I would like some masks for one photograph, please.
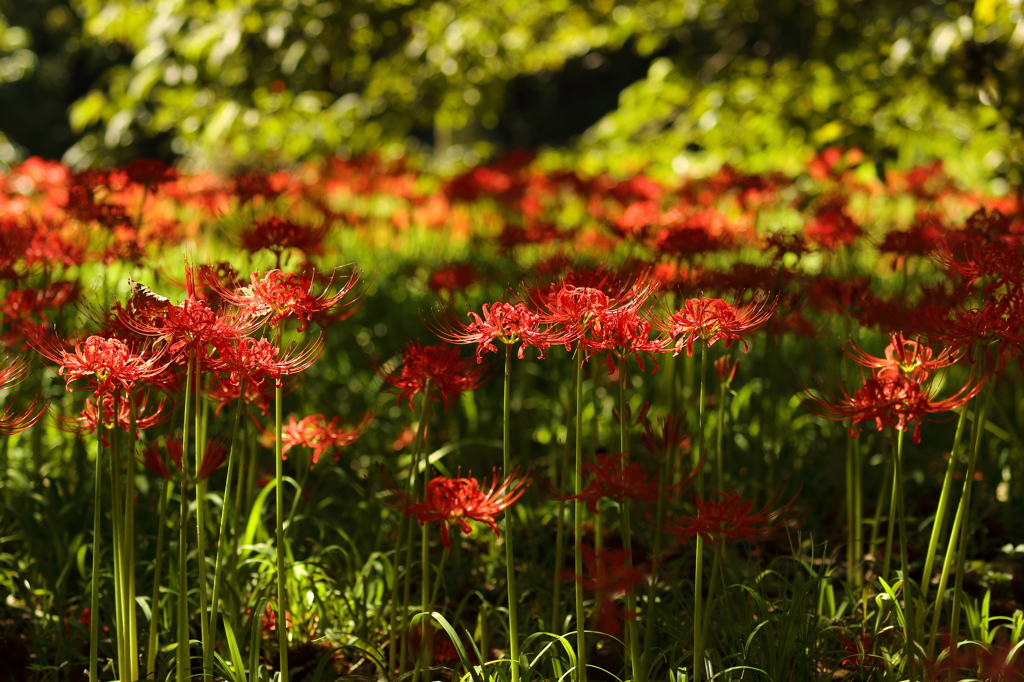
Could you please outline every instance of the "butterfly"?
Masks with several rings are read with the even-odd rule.
[[[157,294],[148,287],[135,281],[129,275],[128,279],[130,295],[129,300],[129,306],[132,312],[148,317],[165,317],[171,304],[168,298]]]

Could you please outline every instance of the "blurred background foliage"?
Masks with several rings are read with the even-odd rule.
[[[542,150],[542,163],[576,166],[589,173],[645,171],[655,176],[705,175],[726,163],[750,171],[800,171],[813,151],[828,145],[861,147],[879,172],[942,158],[951,174],[1001,194],[1021,184],[1024,114],[1024,21],[1019,0],[980,0],[974,3],[897,0],[642,0],[622,4],[604,0],[0,0],[0,163],[33,154],[61,158],[75,167],[118,163],[143,155],[179,161],[179,165],[227,172],[250,167],[288,165],[329,155],[377,152],[390,159],[405,156],[452,171],[515,148]]]

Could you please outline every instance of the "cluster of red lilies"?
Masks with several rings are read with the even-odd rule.
[[[160,479],[196,489],[198,516],[207,479],[232,457],[233,444],[198,436],[192,465],[188,430],[134,451],[139,434],[191,405],[244,408],[274,420],[279,515],[282,457],[308,451],[311,464],[352,444],[373,425],[373,411],[350,429],[323,414],[270,417],[288,377],[301,373],[324,353],[326,336],[302,337],[311,324],[323,330],[351,315],[360,293],[358,271],[315,267],[334,262],[339,234],[355,230],[372,247],[390,248],[412,229],[436,230],[456,243],[481,246],[493,262],[432,263],[416,275],[444,298],[429,327],[446,345],[410,341],[397,362],[368,360],[419,419],[407,480],[389,484],[381,499],[424,527],[437,523],[442,547],[452,547],[452,529],[468,534],[474,521],[499,534],[498,516],[521,498],[532,477],[529,462],[509,451],[507,427],[511,359],[570,352],[576,367],[576,415],[582,414],[582,363],[599,356],[618,385],[619,452],[582,456],[582,416],[576,420],[577,463],[546,488],[562,508],[573,505],[574,567],[556,566],[556,576],[594,593],[600,628],[612,633],[626,620],[634,680],[644,682],[653,645],[636,630],[636,618],[654,619],[656,599],[638,605],[637,588],[657,582],[662,534],[697,547],[699,575],[704,543],[718,553],[731,542],[763,543],[791,524],[788,504],[758,507],[724,485],[722,450],[705,437],[705,373],[709,349],[719,341],[748,350],[751,333],[830,335],[839,319],[849,334],[854,322],[889,334],[884,356],[873,356],[851,340],[846,354],[863,369],[857,386],[807,389],[803,401],[817,416],[848,423],[853,437],[863,422],[919,441],[922,422],[931,414],[961,410],[1014,359],[1024,365],[1024,216],[1015,198],[994,199],[958,188],[938,164],[874,180],[860,151],[828,149],[807,164],[808,183],[777,174],[750,175],[726,168],[710,178],[668,185],[642,175],[618,180],[539,170],[521,153],[448,180],[369,157],[288,172],[185,176],[159,162],[142,160],[119,169],[79,172],[33,158],[0,177],[1,341],[8,357],[0,370],[0,389],[15,387],[27,377],[29,348],[41,354],[67,383],[90,392],[70,429],[95,435],[115,454],[125,432],[132,455],[108,464],[129,475],[137,458]],[[473,476],[431,476],[425,454],[433,403],[447,407],[490,377],[483,360],[504,353],[506,435],[503,472],[483,483]],[[161,251],[191,238],[208,238],[215,216],[235,215],[222,240],[273,266],[245,275],[229,263],[187,265],[179,304],[133,281],[127,301],[98,309],[76,277],[83,263],[149,263]],[[660,353],[701,355],[697,434],[684,435],[681,416],[657,408],[661,421],[648,418],[650,403],[630,400],[627,372],[656,370]],[[120,671],[139,676],[131,556],[131,480],[115,489],[114,537],[118,547],[117,625]],[[10,403],[0,418],[0,434],[24,432],[47,413],[38,397],[25,406]],[[646,571],[633,563],[630,521],[635,509],[657,540]],[[217,637],[218,579],[202,608],[204,663],[212,659]],[[93,332],[54,331],[51,321],[85,303]],[[511,537],[507,532],[512,680],[518,671]],[[911,197],[914,211],[895,228],[877,206],[894,197]],[[643,443],[662,466],[653,473],[631,458],[632,431],[641,429]],[[601,519],[615,507],[623,549],[602,547]],[[871,269],[903,287],[861,276],[851,263],[858,248],[878,256]],[[695,614],[694,675],[700,680],[708,619]],[[727,353],[713,362],[725,394],[739,363]],[[971,377],[951,390],[942,371],[956,363],[972,364]],[[391,667],[404,668],[406,649],[414,649],[411,623],[392,621],[393,631],[410,633]],[[480,300],[498,281],[504,294],[463,315],[457,305]],[[589,513],[598,529],[592,546],[583,543],[582,519]],[[585,655],[585,614],[577,591],[580,661]],[[188,650],[188,604],[178,633],[179,655]],[[695,602],[713,605],[712,581],[706,596],[698,579]],[[580,266],[577,253],[617,266]],[[714,483],[705,483],[704,462],[715,463]],[[395,540],[411,547],[412,523]],[[561,623],[557,592],[551,622]],[[458,345],[475,346],[475,355],[462,356]],[[288,614],[281,584],[277,609]]]

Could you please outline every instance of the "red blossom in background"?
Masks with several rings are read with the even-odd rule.
[[[296,249],[306,256],[323,253],[323,241],[330,227],[326,223],[318,227],[304,226],[278,216],[273,216],[266,219],[256,221],[252,226],[242,231],[239,235],[241,246],[251,253],[266,249],[279,255],[287,249]]]
[[[229,454],[229,448],[219,441],[211,439],[206,441],[201,464],[197,476],[197,480],[201,481],[206,479],[225,463]],[[162,457],[157,443],[153,442],[143,448],[139,461],[149,470],[156,475],[171,481],[171,474]],[[179,473],[183,472],[182,466],[183,448],[181,440],[169,439],[164,442],[164,448],[169,458]]]
[[[431,387],[430,396],[433,401],[443,401],[446,410],[453,400],[462,393],[479,387],[483,380],[483,371],[471,360],[460,357],[458,349],[448,346],[424,346],[420,341],[414,341],[406,345],[402,352],[402,364],[397,369],[387,369],[379,365],[374,369],[386,382],[399,389],[398,402],[406,401],[410,408],[415,411],[412,400],[414,396],[422,392],[429,383]]]
[[[393,499],[386,501],[386,505],[400,510],[419,521],[423,525],[436,521],[440,526],[442,543],[447,547],[451,546],[449,531],[450,526],[458,526],[464,534],[469,534],[472,528],[468,521],[471,520],[487,524],[496,535],[501,536],[494,517],[519,499],[529,484],[529,479],[514,468],[507,476],[500,479],[496,470],[493,474],[489,489],[484,492],[476,478],[457,478],[435,477],[427,483],[425,501],[415,501],[390,482],[389,486]]]
[[[329,423],[323,414],[314,414],[298,420],[293,416],[283,425],[282,436],[282,456],[294,447],[304,447],[312,451],[312,464],[318,463],[320,456],[328,450],[348,446],[363,435],[376,415],[368,411],[354,429],[346,430],[337,426],[338,417],[333,418]]]
[[[444,340],[454,344],[477,344],[476,354],[478,363],[482,362],[484,352],[497,352],[496,341],[506,345],[521,343],[518,353],[520,359],[525,358],[525,348],[531,346],[538,349],[542,359],[548,347],[564,342],[554,334],[540,330],[539,317],[524,305],[520,303],[496,302],[482,305],[482,315],[474,312],[466,313],[472,320],[468,324],[461,322],[447,309],[442,312],[443,318],[435,327],[435,333]]]
[[[359,270],[353,270],[343,278],[337,291],[332,294],[328,293],[335,282],[337,272],[330,277],[323,292],[317,296],[313,294],[314,281],[312,277],[275,270],[270,270],[261,276],[257,273],[252,273],[249,286],[239,288],[233,292],[218,291],[224,300],[238,307],[245,314],[257,317],[268,317],[270,326],[275,326],[284,319],[293,317],[299,321],[299,331],[304,330],[307,323],[315,318],[343,319],[342,309],[358,301],[359,294],[348,300],[344,300],[355,289],[360,279]],[[219,286],[218,282],[207,282],[213,287]]]
[[[693,356],[693,343],[700,338],[709,347],[721,338],[728,349],[734,340],[741,340],[745,353],[749,348],[742,335],[755,330],[766,322],[774,312],[778,304],[778,297],[771,299],[764,296],[759,296],[750,302],[736,306],[719,299],[710,298],[688,299],[682,308],[660,323],[665,332],[676,338],[674,355],[678,355],[685,345],[688,356]]]
[[[753,544],[770,539],[779,533],[787,523],[786,512],[795,501],[795,496],[789,503],[777,508],[772,501],[755,512],[751,501],[743,500],[735,490],[713,494],[707,501],[698,496],[694,500],[694,514],[685,514],[665,523],[664,531],[673,536],[682,544],[688,544],[689,540],[699,535],[710,544],[721,541],[727,544],[736,541],[745,541]]]
[[[636,461],[623,468],[621,454],[612,455],[597,454],[597,463],[588,463],[583,466],[583,473],[588,482],[578,495],[569,496],[563,499],[579,499],[585,501],[590,512],[596,514],[598,502],[602,499],[610,499],[620,503],[626,499],[643,502],[650,505],[656,501],[658,492],[657,475],[653,476]]]
[[[597,551],[586,545],[582,545],[581,550],[586,571],[583,575],[579,575],[570,570],[564,571],[561,578],[578,582],[586,590],[594,593],[597,598],[598,629],[613,636],[621,630],[621,621],[626,618],[633,618],[637,615],[616,607],[614,601],[616,596],[632,590],[643,582],[643,568],[635,566],[627,566],[627,556],[625,551],[620,549],[604,549]]]
[[[925,381],[935,370],[952,365],[961,355],[946,347],[936,355],[931,348],[923,344],[918,340],[907,340],[901,332],[892,332],[890,336],[890,342],[884,352],[884,357],[880,358],[868,354],[851,341],[849,349],[844,349],[848,356],[863,366],[871,368],[876,376],[887,378],[901,375],[918,382]]]

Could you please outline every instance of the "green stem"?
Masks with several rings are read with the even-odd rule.
[[[959,502],[950,535],[950,539],[944,558],[934,604],[926,654],[926,660],[934,660],[934,652],[937,639],[940,618],[942,613],[946,590],[953,563],[957,555],[955,543],[959,535],[962,520],[963,508],[963,497]]]
[[[584,506],[580,494],[582,489],[583,443],[582,433],[583,415],[583,372],[584,352],[582,340],[577,345],[576,379],[575,390],[576,412],[574,503],[574,569],[577,576],[583,576],[582,541],[583,512]],[[586,660],[587,655],[585,634],[586,622],[582,582],[575,580],[575,593],[577,641],[577,663],[576,678],[577,682],[587,682]]]
[[[994,395],[995,377],[993,377],[985,391],[985,398],[976,415],[973,437],[961,502],[962,508],[962,516],[957,557],[957,562],[950,630],[950,656],[954,657],[958,646],[960,613],[963,594],[963,579],[966,561],[967,546],[970,533],[970,508],[972,487],[978,455],[986,423],[987,415]],[[951,679],[954,672],[951,668],[950,675]]]
[[[138,635],[136,601],[135,548],[135,476],[136,462],[135,453],[137,436],[136,407],[134,398],[129,391],[128,395],[129,407],[129,427],[125,499],[125,544],[126,602],[128,638],[126,642],[130,675],[129,679],[133,682],[139,679]]]
[[[513,522],[511,510],[506,510],[504,516],[504,542],[505,546],[508,601],[509,653],[511,664],[511,682],[519,682],[520,674],[517,608],[518,604],[518,594],[516,589],[513,538]],[[503,411],[503,473],[507,482],[512,470],[510,439],[510,405],[512,345],[506,344],[504,376]]]
[[[914,605],[915,597],[912,584],[909,578],[908,539],[906,528],[903,483],[903,450],[904,430],[897,430],[894,457],[894,478],[893,485],[896,492],[896,501],[895,510],[898,522],[900,535],[900,551],[902,586],[904,601],[905,646],[904,648],[906,665],[909,670],[909,682],[917,682],[916,647]]]
[[[966,420],[967,410],[965,406],[960,412],[949,460],[933,522],[921,580],[921,597],[923,603],[927,598],[939,539],[944,529],[945,514],[952,486],[959,448]]]
[[[629,427],[630,421],[627,411],[627,360],[625,356],[620,356],[618,362],[619,386],[619,425],[621,468],[624,472],[629,463]],[[639,682],[646,682],[643,665],[637,621],[634,616],[627,620],[626,626],[629,655],[634,681]],[[625,558],[625,569],[628,574],[633,568],[632,554],[631,513],[629,499],[623,499],[621,506],[620,527]],[[626,592],[627,611],[632,614],[636,614],[636,597],[634,587],[629,587]]]
[[[696,540],[695,579],[694,588],[694,616],[693,620],[694,636],[693,659],[693,682],[702,682],[704,670],[703,655],[704,654],[703,643],[703,559],[704,541],[702,536],[698,534]]]
[[[154,562],[154,580],[152,597],[150,607],[150,628],[147,649],[147,663],[146,668],[147,678],[155,681],[156,661],[156,654],[159,647],[160,588],[162,580],[162,572],[165,530],[167,513],[168,501],[173,484],[164,478],[161,487],[158,511],[158,522],[156,552]]]
[[[845,461],[846,472],[845,485],[845,494],[847,529],[847,579],[851,584],[855,582],[856,567],[855,542],[854,538],[856,533],[854,514],[854,493],[853,448],[854,438],[848,436]]]
[[[652,558],[644,615],[645,621],[645,629],[642,670],[645,677],[649,675],[655,640],[656,600],[655,596],[661,553],[662,535],[665,495],[665,480],[671,469],[671,464],[674,455],[671,445],[665,455],[658,480],[658,488],[656,508],[654,541],[651,554]]]
[[[101,578],[99,570],[99,552],[100,546],[102,459],[103,446],[101,440],[97,445],[94,487],[94,504],[93,537],[91,576],[90,615],[90,643],[89,666],[89,681],[98,680],[99,608],[99,585]]]
[[[705,405],[707,353],[707,344],[705,342],[701,344],[701,357],[700,380],[698,412],[698,433],[697,446],[694,451],[694,465],[695,469],[703,456],[705,445]],[[704,490],[703,483],[703,471],[699,471],[696,476],[697,490],[698,494],[702,494]]]
[[[200,623],[202,646],[203,674],[203,682],[211,682],[214,658],[213,640],[210,631],[210,621],[206,553],[206,495],[208,488],[208,481],[199,477],[205,455],[204,431],[201,419],[202,411],[200,378],[197,366],[195,398],[196,404],[195,456],[196,486],[197,557],[198,569]]]
[[[235,462],[238,458],[236,448],[242,412],[244,411],[244,401],[240,399],[236,410],[230,447],[228,457],[224,494],[222,501],[215,562],[213,586],[210,605],[211,611],[210,625],[211,637],[211,649],[215,648],[218,630],[219,598],[221,585],[223,560],[230,547],[226,533],[231,500],[231,485]],[[243,380],[240,395],[245,396],[245,384]],[[242,662],[232,662],[241,667]]]
[[[416,485],[419,474],[420,461],[423,454],[429,418],[430,396],[431,386],[429,380],[425,382],[421,406],[421,415],[413,445],[413,452],[407,487],[407,494],[410,498],[417,494]],[[411,584],[413,552],[413,519],[410,517],[405,520],[406,531],[405,536],[405,576],[400,616],[401,620],[400,629],[404,636],[408,634],[407,620],[411,598]],[[400,648],[399,670],[404,670],[406,666],[406,650],[411,647],[407,639]],[[429,466],[428,462],[423,474],[425,477]],[[399,536],[403,535],[400,530]]]
[[[282,415],[283,391],[282,382],[278,380],[275,386],[275,455],[276,505],[276,561],[278,608],[277,626],[280,663],[280,682],[288,682],[288,641],[286,575],[284,521],[282,438],[283,438]],[[280,329],[278,335],[278,347],[280,344]]]
[[[719,403],[717,407],[716,434],[715,484],[715,491],[720,492],[724,491],[724,449],[723,445],[725,410],[725,404],[727,389],[726,383],[722,381],[720,388]]]
[[[187,531],[189,470],[187,452],[189,445],[191,422],[191,402],[189,398],[193,375],[193,362],[191,356],[187,364],[185,390],[184,388],[182,451],[181,464],[182,481],[180,493],[180,504],[177,589],[178,621],[176,659],[176,681],[181,682],[191,678],[187,576]]]
[[[113,401],[114,424],[109,434],[111,446],[111,478],[112,498],[111,502],[112,514],[114,559],[115,625],[117,648],[117,663],[116,670],[119,678],[128,676],[130,671],[126,669],[127,657],[127,628],[128,622],[126,600],[125,547],[123,504],[124,495],[120,472],[121,466],[118,433],[116,417],[120,408],[117,392]]]

